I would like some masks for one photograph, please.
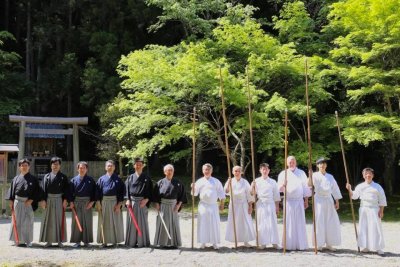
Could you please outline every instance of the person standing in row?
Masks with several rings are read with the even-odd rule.
[[[276,181],[270,178],[269,175],[270,170],[268,163],[261,163],[259,169],[262,177],[258,177],[252,184],[252,195],[257,195],[257,210],[256,208],[257,213],[258,233],[260,249],[266,248],[266,246],[271,245],[278,250],[280,248],[279,244],[279,240],[277,220],[277,214],[279,214],[279,208],[280,196],[278,187]]]
[[[234,178],[229,178],[224,187],[225,193],[230,196],[230,187],[229,185],[231,182],[232,186],[233,198],[235,218],[233,218],[232,205],[232,198],[230,199],[228,217],[228,222],[227,226],[225,239],[231,242],[235,242],[234,231],[234,226],[233,219],[235,219],[236,231],[236,236],[237,242],[244,242],[245,247],[252,247],[248,242],[255,240],[255,233],[251,215],[253,210],[252,203],[254,202],[254,198],[251,194],[251,187],[248,181],[244,178],[242,178],[241,174],[242,168],[239,166],[234,166],[232,170]]]
[[[18,163],[20,174],[13,178],[10,188],[5,200],[9,200],[10,207],[13,211],[13,219],[11,225],[10,235],[9,240],[14,242],[15,245],[25,245],[29,247],[32,247],[34,224],[34,212],[37,208],[38,201],[40,200],[42,193],[39,183],[36,177],[35,177],[29,173],[30,167],[30,161],[26,158],[22,158]]]
[[[138,236],[138,231],[135,226],[129,213],[127,215],[126,232],[125,245],[131,247],[150,247],[148,218],[148,209],[152,197],[153,185],[149,176],[143,172],[144,164],[144,160],[141,158],[135,158],[134,165],[135,172],[128,177],[125,183],[126,189],[125,199],[127,208],[131,207],[139,228],[143,236]]]
[[[125,185],[118,175],[114,173],[115,169],[115,162],[109,159],[105,164],[106,174],[99,178],[96,184],[96,190],[97,208],[99,212],[97,242],[102,244],[102,247],[106,247],[109,244],[113,244],[116,248],[119,242],[120,243],[124,241],[124,237],[123,218],[121,209],[122,207],[125,194]]]
[[[80,223],[82,227],[82,232],[79,231],[76,221],[72,218],[71,231],[71,235],[70,242],[74,243],[73,247],[80,247],[82,241],[85,247],[89,247],[89,243],[93,243],[93,216],[92,207],[96,200],[96,184],[93,178],[87,175],[88,167],[88,163],[83,161],[82,161],[77,164],[78,175],[71,179],[70,185],[71,199],[70,205],[71,209],[75,209]]]
[[[305,209],[308,208],[308,199],[311,195],[311,191],[307,183],[307,177],[304,171],[297,168],[297,163],[294,156],[289,156],[287,159],[287,181],[285,181],[285,169],[278,175],[278,186],[281,192],[284,192],[286,186],[286,203],[283,204],[286,205],[286,249],[291,250],[304,250],[308,249],[308,244],[306,228]]]
[[[45,247],[50,247],[54,243],[58,243],[58,247],[62,247],[62,242],[66,242],[67,238],[66,220],[65,211],[70,197],[69,182],[67,176],[61,173],[61,159],[58,157],[54,157],[50,159],[51,168],[51,172],[45,175],[42,182],[43,198],[41,202],[41,207],[45,210],[43,216],[40,232],[39,242],[46,242]]]
[[[327,249],[332,251],[337,250],[332,246],[339,246],[341,243],[340,221],[336,210],[339,210],[339,199],[343,199],[341,193],[336,181],[332,175],[326,172],[327,164],[325,158],[321,158],[316,161],[318,172],[314,172],[312,177],[315,190],[315,214],[316,228],[317,246],[319,250],[322,250],[323,246]],[[308,181],[308,185],[311,186],[311,181]],[[313,237],[313,244],[314,242],[314,235]],[[333,201],[334,198],[335,204]]]
[[[200,248],[204,249],[207,243],[211,243],[214,249],[219,249],[218,245],[220,242],[220,217],[219,210],[223,210],[224,206],[225,195],[222,184],[218,179],[211,176],[213,169],[212,164],[207,163],[202,166],[203,177],[197,180],[192,186],[192,194],[196,196],[200,195],[200,201],[198,205],[198,215],[197,236],[198,234],[197,242],[201,244]],[[218,200],[220,201],[218,209]]]
[[[385,193],[381,186],[373,181],[374,175],[374,170],[371,168],[363,168],[362,174],[365,181],[362,183],[356,186],[354,191],[351,190],[351,185],[346,183],[346,187],[352,199],[360,199],[361,201],[359,212],[358,246],[362,248],[362,252],[376,251],[380,255],[384,254],[383,250],[385,246],[381,220],[384,214],[384,208],[387,204]]]
[[[154,195],[155,208],[157,209],[158,213],[156,224],[156,229],[154,242],[154,246],[159,247],[176,248],[182,246],[178,212],[180,211],[181,205],[187,203],[187,199],[184,186],[178,179],[174,178],[174,166],[168,163],[164,168],[165,178],[159,180],[155,186],[153,197]]]

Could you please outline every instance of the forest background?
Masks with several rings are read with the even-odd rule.
[[[399,162],[400,94],[400,0],[297,1],[275,0],[233,1],[223,0],[105,0],[101,1],[83,0],[1,0],[0,8],[0,143],[18,143],[18,125],[9,123],[8,114],[40,116],[89,116],[89,125],[81,128],[81,160],[115,159],[125,166],[136,156],[145,157],[153,179],[162,176],[161,165],[173,162],[179,176],[191,178],[192,128],[191,114],[194,106],[198,112],[196,154],[197,177],[201,175],[201,165],[206,162],[214,164],[214,175],[225,181],[227,174],[220,92],[220,68],[224,85],[232,165],[243,165],[247,179],[252,180],[251,167],[247,85],[250,87],[256,164],[267,161],[271,165],[273,177],[283,168],[284,110],[289,109],[289,153],[296,156],[301,167],[306,170],[308,157],[305,88],[305,61],[307,57],[311,113],[312,162],[322,156],[330,159],[328,168],[344,191],[345,179],[334,112],[339,111],[351,181],[354,185],[362,181],[361,170],[368,165],[376,170],[376,179],[390,196],[400,193]],[[125,167],[123,176],[130,172]]]

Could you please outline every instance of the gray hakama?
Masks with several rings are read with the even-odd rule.
[[[93,242],[93,219],[92,208],[86,209],[87,204],[90,202],[90,197],[75,197],[74,204],[77,215],[83,231],[80,232],[74,217],[74,215],[72,215],[71,233],[71,237],[70,242],[73,243],[78,243],[82,242],[86,244]]]
[[[19,244],[24,244],[22,243],[30,244],[33,240],[34,213],[31,205],[25,207],[25,202],[29,198],[24,197],[15,196],[14,204],[14,208],[16,220],[17,232],[18,232]],[[11,227],[9,239],[11,241],[15,241],[13,223],[11,223]]]
[[[178,212],[174,212],[173,210],[176,205],[177,201],[176,199],[165,199],[161,199],[160,211],[159,215],[162,215],[167,228],[171,238],[170,240],[168,236],[164,226],[161,220],[158,215],[157,217],[156,226],[156,230],[154,242],[154,246],[169,247],[177,247],[182,246],[180,229],[179,222]]]
[[[43,217],[41,225],[40,233],[39,242],[58,243],[62,242],[66,242],[67,237],[66,222],[65,213],[63,217],[63,203],[62,194],[48,194],[47,201],[47,205]],[[62,239],[62,227],[64,228],[63,230],[64,234]]]
[[[142,231],[142,236],[138,236],[138,232],[131,218],[129,211],[127,213],[127,224],[125,244],[130,247],[149,247],[150,245],[149,233],[148,220],[148,209],[146,206],[140,209],[140,201],[143,200],[143,197],[130,197],[132,205],[132,209],[140,230]]]
[[[117,196],[104,196],[101,203],[102,209],[102,218],[99,217],[98,225],[97,242],[105,244],[116,244],[120,243],[124,241],[124,235],[123,220],[122,211],[116,212],[114,211],[114,207],[117,203]],[[103,241],[101,231],[101,223],[103,223],[104,241]]]

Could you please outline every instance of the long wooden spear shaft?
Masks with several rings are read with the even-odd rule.
[[[285,109],[285,113],[284,126],[285,124],[284,131],[284,139],[285,137],[284,146],[284,168],[285,172],[284,183],[285,187],[284,188],[284,196],[283,215],[283,252],[285,255],[286,251],[286,224],[287,218],[286,214],[287,198],[287,167],[288,147],[288,113],[287,109]]]
[[[251,158],[252,168],[253,182],[255,185],[255,171],[254,150],[253,132],[252,121],[252,115],[251,98],[251,94],[250,90],[249,81],[248,67],[246,67],[247,84],[248,98],[248,103],[249,123],[250,140],[251,148]],[[254,208],[255,212],[255,216],[256,236],[256,243],[257,249],[259,246],[259,234],[258,230],[257,211],[257,196],[256,191],[254,195],[255,199]]]
[[[342,154],[346,179],[346,182],[350,184],[349,177],[348,173],[346,160],[343,143],[342,139],[340,126],[338,113],[339,112],[335,111],[336,120],[338,131],[338,132],[340,143]],[[354,210],[352,198],[350,194],[349,195],[350,203],[352,215],[352,218],[354,226],[355,234],[357,242],[358,242],[358,236]],[[360,248],[358,245],[358,252],[360,252]]]
[[[311,183],[312,199],[312,205],[313,225],[313,229],[314,237],[313,235],[314,243],[314,251],[316,255],[318,251],[317,249],[318,243],[317,245],[316,228],[315,207],[314,191],[314,187],[312,175],[313,175],[312,166],[312,152],[311,143],[310,122],[310,107],[308,89],[308,73],[307,58],[305,61],[305,86],[306,92],[307,114],[307,129],[308,151],[308,169],[309,179]]]
[[[196,157],[195,159],[196,151],[196,109],[194,106],[193,111],[193,115],[192,120],[193,128],[192,147],[192,196],[192,241],[191,239],[192,250],[194,247],[194,219],[195,213],[194,215],[195,203],[195,195],[194,197],[195,191],[195,186],[196,166]]]
[[[220,82],[221,99],[222,105],[222,112],[224,125],[225,145],[226,155],[227,161],[228,177],[230,177],[231,170],[230,161],[230,155],[228,139],[227,125],[226,110],[224,96],[224,92],[221,67],[219,68]],[[229,179],[230,200],[232,209],[233,227],[234,232],[235,248],[237,248],[237,243],[236,224],[235,217],[234,202],[233,191],[231,179]]]

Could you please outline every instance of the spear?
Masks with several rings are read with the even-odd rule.
[[[313,235],[314,243],[314,251],[316,255],[317,253],[317,249],[318,243],[317,245],[316,228],[315,207],[314,191],[314,187],[312,175],[312,151],[311,144],[310,123],[310,107],[308,89],[308,72],[307,59],[305,59],[305,86],[306,92],[307,114],[307,129],[308,151],[308,168],[309,180],[311,185],[312,195],[312,203],[313,225],[313,229],[314,237]]]
[[[230,177],[231,168],[230,163],[230,156],[228,140],[227,125],[226,110],[224,98],[224,92],[222,76],[222,72],[221,67],[219,68],[220,82],[221,99],[222,105],[222,111],[224,126],[225,144],[227,163],[228,173],[228,177]],[[237,248],[237,239],[236,230],[235,213],[234,206],[233,191],[231,179],[229,181],[230,198],[232,210],[233,223],[235,244],[235,248]]]
[[[255,185],[255,171],[254,150],[253,138],[252,117],[251,96],[249,81],[248,67],[246,67],[247,82],[248,100],[249,123],[250,140],[251,148],[251,158],[252,168],[253,182]],[[254,194],[255,198],[255,202],[254,206],[255,212],[255,216],[256,236],[256,243],[257,249],[259,246],[259,235],[258,231],[257,210],[257,195],[256,193]]]
[[[194,219],[195,213],[194,215],[195,203],[195,195],[194,197],[195,191],[195,185],[196,165],[195,157],[196,153],[196,109],[197,108],[193,107],[193,113],[192,122],[193,126],[192,149],[192,241],[191,239],[192,250],[194,247]]]
[[[344,165],[345,174],[347,183],[350,184],[349,179],[345,154],[344,152],[344,148],[341,133],[340,126],[338,113],[339,112],[335,111],[336,120],[338,131],[338,132],[340,143],[342,154],[343,161]],[[355,215],[352,198],[350,194],[349,195],[350,203],[352,215],[352,218],[354,226],[356,239],[358,242],[358,236],[356,223],[355,219]],[[358,245],[358,252],[360,252],[360,248]]]
[[[286,215],[287,195],[287,167],[288,147],[288,113],[287,109],[285,109],[285,113],[284,126],[285,124],[284,131],[285,140],[284,143],[284,168],[285,172],[284,185],[285,185],[284,190],[284,198],[283,217],[283,252],[285,255],[286,251],[286,221],[287,217]]]

